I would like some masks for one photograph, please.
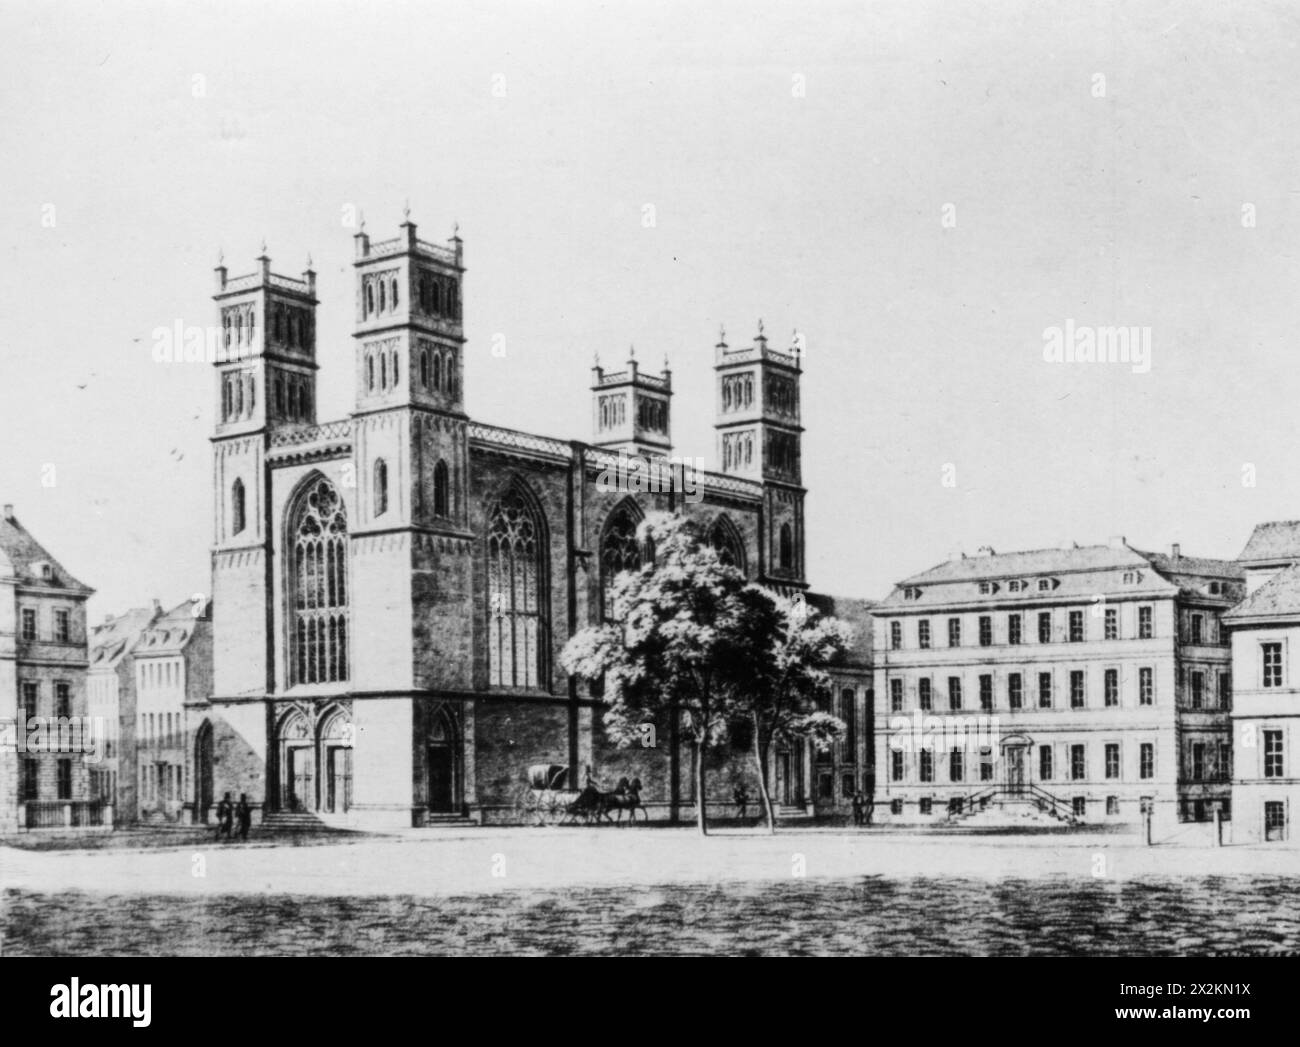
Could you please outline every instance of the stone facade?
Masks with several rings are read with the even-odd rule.
[[[213,686],[210,702],[190,706],[196,757],[195,780],[212,780],[214,796],[246,794],[266,814],[300,814],[365,826],[409,826],[442,819],[514,820],[529,766],[561,765],[568,788],[580,788],[588,771],[607,789],[622,777],[639,777],[650,817],[689,817],[693,810],[691,750],[670,736],[645,749],[616,747],[605,737],[601,702],[563,672],[558,659],[568,636],[602,617],[606,590],[617,571],[639,562],[634,527],[649,511],[673,509],[701,522],[715,545],[754,581],[788,593],[806,591],[797,354],[770,348],[761,330],[750,347],[717,346],[720,474],[670,460],[671,376],[643,374],[634,358],[624,371],[593,373],[594,442],[559,440],[476,423],[464,412],[463,245],[457,236],[444,246],[421,241],[409,221],[393,241],[356,237],[356,407],[346,420],[315,424],[315,276],[276,276],[263,256],[258,273],[233,278],[219,268],[216,299],[229,355],[218,361],[213,574]],[[747,752],[719,758],[709,803],[729,808],[733,787],[751,774]],[[851,691],[858,724],[869,725],[866,640],[837,693]],[[791,802],[812,802],[812,761],[795,753],[786,772]],[[845,767],[865,776],[871,748],[859,739]],[[844,783],[837,778],[826,798],[834,804]]]

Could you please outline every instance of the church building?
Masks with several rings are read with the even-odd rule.
[[[670,733],[651,748],[617,748],[604,736],[600,702],[560,667],[559,655],[570,635],[605,615],[613,577],[642,561],[635,528],[648,512],[673,509],[699,521],[714,545],[754,582],[787,593],[807,591],[798,353],[771,347],[761,329],[751,345],[715,347],[718,473],[687,468],[689,480],[628,492],[601,482],[632,458],[658,477],[670,472],[672,375],[645,372],[634,358],[620,371],[593,368],[593,440],[554,439],[475,422],[465,409],[464,248],[458,234],[444,245],[421,240],[409,218],[392,240],[355,236],[354,407],[345,419],[317,420],[316,277],[276,275],[265,252],[250,275],[232,276],[218,266],[215,298],[225,351],[216,363],[217,417],[214,446],[213,679],[211,700],[189,706],[198,819],[225,793],[245,794],[267,819],[303,816],[360,827],[410,827],[454,819],[513,821],[527,767],[542,764],[566,767],[566,786],[580,788],[588,769],[606,789],[622,776],[639,777],[650,818],[692,817],[692,749]],[[772,770],[777,798],[796,808],[841,803],[852,789],[869,785],[870,742],[864,729],[827,756],[781,751]],[[865,635],[834,689],[856,724],[870,725],[869,636],[864,604],[838,600],[834,607]],[[749,752],[737,749],[710,774],[710,803],[727,803],[741,781],[756,796]]]

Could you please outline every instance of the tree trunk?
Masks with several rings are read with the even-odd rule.
[[[696,755],[695,764],[695,780],[697,827],[699,835],[707,836],[706,817],[706,796],[705,787],[706,779],[704,762],[705,752],[703,741],[697,740],[695,748]]]
[[[761,737],[757,716],[754,715],[754,754],[758,771],[760,795],[769,834],[775,834],[775,821],[772,803],[767,781],[767,773],[770,741],[760,741]]]

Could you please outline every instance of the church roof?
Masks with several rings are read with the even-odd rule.
[[[90,596],[94,591],[71,575],[22,525],[8,509],[0,519],[0,550],[4,558],[0,562],[0,571],[6,571],[26,585],[78,591]],[[48,577],[39,569],[42,564],[49,565]]]

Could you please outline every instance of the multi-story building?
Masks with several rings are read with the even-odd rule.
[[[1290,826],[1300,800],[1300,565],[1300,521],[1282,521],[1258,525],[1237,561],[1246,574],[1248,596],[1223,617],[1231,635],[1234,671],[1233,742],[1233,816],[1232,837],[1234,842],[1296,842]]]
[[[211,692],[211,601],[203,595],[183,603],[158,616],[143,629],[133,648],[134,705],[123,705],[124,735],[132,740],[124,749],[123,777],[134,784],[133,814],[139,821],[162,823],[189,820],[193,813],[202,821],[212,803],[210,780],[191,787],[189,778],[192,762],[189,757],[194,740],[188,724],[190,705],[204,705]]]
[[[136,820],[135,782],[129,772],[124,778],[122,772],[128,754],[123,751],[123,738],[133,738],[132,732],[122,730],[122,708],[134,709],[135,691],[135,675],[132,654],[140,635],[162,612],[156,599],[151,607],[133,608],[120,615],[108,615],[100,624],[93,627],[90,638],[90,665],[87,677],[88,706],[91,717],[107,726],[103,757],[90,772],[90,787],[93,798],[113,805],[116,824],[123,824]]]
[[[85,680],[88,661],[85,603],[94,591],[73,577],[18,521],[11,505],[5,505],[0,523],[0,833],[29,829],[97,825],[102,821],[102,809],[90,799],[87,769],[94,761],[96,740],[87,721]]]
[[[197,705],[194,790],[247,795],[258,808],[372,825],[412,825],[449,817],[512,818],[530,766],[559,766],[569,787],[581,786],[587,768],[603,783],[636,777],[651,817],[677,817],[694,802],[693,750],[668,722],[654,747],[620,749],[605,735],[600,697],[564,673],[558,659],[568,636],[608,614],[611,581],[648,555],[636,536],[638,523],[652,510],[681,511],[752,581],[789,594],[806,591],[799,353],[770,346],[761,329],[751,345],[716,345],[717,473],[670,462],[671,374],[645,372],[634,358],[620,371],[593,369],[593,441],[559,440],[477,423],[465,411],[462,240],[429,244],[408,220],[393,240],[356,236],[354,408],[346,419],[316,423],[316,275],[278,276],[264,255],[252,275],[233,277],[218,268],[216,300],[225,350],[218,361],[213,574],[214,679],[211,703]],[[756,795],[748,753],[739,753],[711,776],[712,802],[729,806],[737,783]],[[777,765],[789,796],[807,801],[809,768],[793,752]],[[867,686],[854,687],[858,723],[865,723]]]
[[[1147,807],[1158,822],[1211,819],[1215,807],[1229,811],[1231,659],[1221,615],[1245,593],[1242,570],[1232,562],[1159,554],[1138,551],[1117,537],[1107,545],[961,556],[901,582],[874,610],[876,812],[884,819],[914,821],[970,812],[971,805],[1032,805],[1076,822],[1138,821]]]

